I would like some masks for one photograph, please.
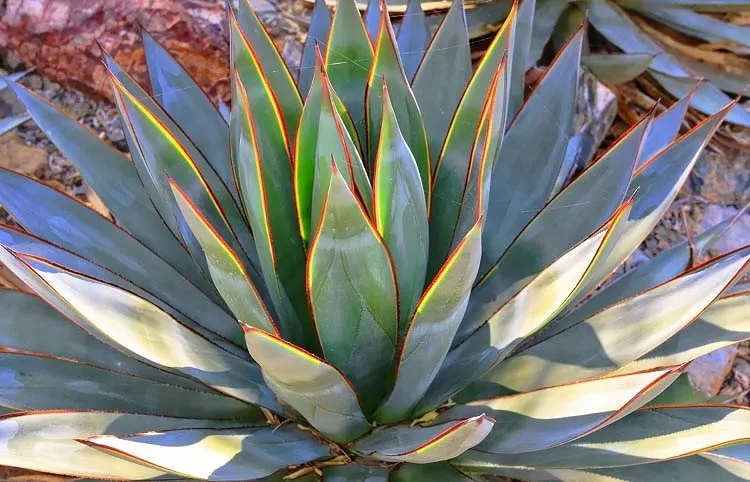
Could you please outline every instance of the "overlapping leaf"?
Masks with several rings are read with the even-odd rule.
[[[313,52],[315,56],[314,72],[295,141],[293,161],[294,195],[300,232],[304,241],[308,243],[311,236],[311,225],[317,220],[312,217],[312,202],[316,176],[318,157],[324,157],[326,161],[330,161],[330,156],[334,155],[337,162],[343,163],[347,160],[355,161],[361,158],[358,151],[359,141],[356,129],[342,102],[330,86],[329,81],[325,76],[324,61],[319,51],[316,47]],[[364,164],[360,161],[352,165],[352,170],[357,169],[358,174],[355,180],[364,196],[368,195],[370,186],[364,173]],[[324,106],[327,110],[323,113],[324,101],[328,102],[328,97],[324,98],[326,91],[334,105],[337,118],[328,104]],[[338,131],[342,123],[349,137]],[[337,133],[335,137],[329,138],[331,132]],[[345,174],[350,170],[344,169]]]
[[[471,448],[482,442],[490,432],[495,422],[492,418],[485,415],[480,415],[475,417],[428,427],[392,426],[371,434],[358,441],[355,446],[356,451],[379,460],[394,462],[404,462],[422,464],[451,460]]]
[[[374,54],[373,48],[361,17],[353,0],[342,0],[338,4],[327,41],[325,56],[325,67],[330,76],[331,83],[343,102],[351,116],[358,133],[359,139],[366,139],[365,116],[365,94],[370,70],[372,66]]]
[[[367,432],[370,426],[361,411],[357,397],[351,385],[337,369],[311,354],[281,339],[260,330],[245,326],[245,336],[249,351],[262,370],[264,378],[271,389],[285,402],[301,413],[311,425],[336,442],[347,442]]]
[[[565,444],[600,429],[630,414],[667,388],[679,375],[679,370],[661,369],[617,377],[603,378],[575,384],[557,386],[519,394],[470,402],[450,409],[440,415],[442,420],[459,419],[484,413],[504,422],[495,426],[489,436],[476,449],[486,452],[508,454],[534,452]]]
[[[233,481],[250,478],[257,479],[268,476],[290,465],[303,464],[329,455],[329,448],[317,441],[311,434],[293,426],[280,427],[212,428],[191,428],[132,435],[105,435],[89,437],[83,441],[86,445],[141,463],[156,467],[169,473],[202,480],[217,481]]]
[[[459,466],[471,470],[481,468],[484,473],[492,473],[492,467],[525,467],[562,469],[566,468],[577,469],[618,467],[644,464],[677,458],[739,442],[746,442],[750,431],[750,408],[735,406],[686,405],[688,406],[660,407],[640,410],[619,421],[574,442],[544,451],[504,455],[489,452],[469,451],[454,462]]]
[[[230,340],[242,343],[242,333],[232,318],[210,298],[132,236],[81,203],[61,193],[27,177],[0,169],[0,202],[26,230],[111,271],[147,291],[199,324]]]
[[[402,134],[398,120],[393,108],[387,87],[384,82],[383,87],[383,115],[374,173],[373,186],[373,207],[375,224],[392,256],[396,273],[399,296],[399,309],[400,333],[402,337],[409,319],[422,293],[425,282],[429,244],[429,228],[425,195],[417,163]]]
[[[627,204],[605,225],[542,272],[477,330],[449,353],[434,382],[415,410],[418,415],[433,409],[480,377],[498,363],[523,340],[541,328],[562,309],[584,279],[592,263],[606,246],[614,241],[611,235],[612,230],[625,219],[629,210]]]
[[[434,173],[443,144],[451,122],[451,115],[457,108],[472,75],[469,41],[463,0],[454,1],[430,42],[413,78],[413,91],[422,113],[431,155],[431,169]],[[402,25],[399,37],[405,37],[410,24],[406,22]],[[466,126],[466,132],[474,132],[473,126]],[[441,102],[433,102],[439,94]],[[414,57],[406,56],[409,61]],[[415,18],[419,19],[418,11]]]
[[[277,332],[274,322],[258,292],[249,278],[241,261],[231,248],[222,239],[183,191],[174,182],[170,181],[173,192],[179,208],[187,224],[203,248],[211,279],[224,300],[237,318],[243,322],[263,329],[270,332]]]
[[[123,124],[130,137],[130,150],[137,153],[136,162],[143,162],[141,169],[141,179],[148,179],[154,188],[163,211],[176,220],[181,227],[181,233],[190,250],[200,259],[201,248],[188,230],[182,229],[182,221],[168,182],[169,177],[176,180],[186,191],[224,240],[248,258],[248,269],[255,269],[255,247],[252,236],[236,203],[229,190],[206,160],[202,153],[198,151],[179,127],[146,93],[140,86],[109,57],[105,55],[110,80],[116,102],[123,116]]]
[[[213,389],[249,403],[257,404],[273,410],[279,409],[273,395],[263,383],[257,366],[224,351],[182,325],[156,306],[141,298],[120,288],[91,279],[40,260],[19,256],[22,260],[82,317],[88,322],[88,327],[96,331],[112,345],[133,353],[165,369],[184,374],[201,381]],[[179,340],[179,344],[173,342]]]
[[[266,129],[257,129],[258,123],[274,115],[275,101],[272,95],[251,97],[253,91],[247,91],[244,84],[252,82],[263,82],[262,72],[254,71],[243,80],[242,72],[251,69],[238,67],[233,82],[235,105],[231,117],[231,126],[235,172],[246,213],[254,233],[261,270],[278,315],[279,328],[285,337],[302,346],[315,347],[315,337],[309,310],[305,298],[304,272],[298,268],[305,263],[305,253],[298,225],[294,206],[280,197],[292,190],[292,171],[287,146],[271,145]]]
[[[179,62],[144,29],[142,38],[151,86],[154,92],[154,98],[174,120],[201,152],[229,190],[236,202],[240,202],[234,181],[229,150],[229,132],[226,123],[207,96],[179,63]]]
[[[375,416],[382,422],[394,422],[406,417],[428,389],[444,360],[468,303],[472,282],[476,274],[481,253],[481,221],[478,221],[451,255],[423,295],[409,324],[397,360],[396,382],[392,391]]]
[[[179,232],[176,226],[162,220],[152,204],[133,164],[123,155],[104,143],[92,132],[31,91],[14,84],[10,84],[15,94],[26,107],[36,123],[40,126],[65,156],[79,171],[115,217],[118,223],[198,286],[205,287],[205,283],[190,257],[178,240]],[[165,223],[173,232],[163,228]]]
[[[353,384],[360,396],[365,413],[371,413],[391,382],[391,370],[398,337],[398,306],[394,272],[387,250],[366,212],[336,168],[332,167],[333,173],[318,230],[310,246],[307,270],[307,284],[318,333],[326,360],[341,370]]]
[[[163,471],[109,455],[80,443],[75,439],[84,439],[97,435],[123,435],[140,432],[172,430],[184,428],[218,428],[236,425],[238,421],[225,421],[152,416],[111,411],[106,412],[86,411],[41,411],[36,413],[23,413],[0,417],[0,436],[3,441],[3,449],[0,453],[0,464],[58,474],[73,475],[95,479],[146,479],[166,475]]]
[[[666,341],[697,318],[743,270],[750,256],[750,247],[729,254],[694,269],[664,284],[612,306],[592,316],[579,324],[517,354],[500,365],[485,378],[515,391],[522,391],[599,376],[645,355]],[[574,343],[579,349],[569,350],[570,343]]]
[[[485,274],[476,283],[469,311],[459,334],[461,339],[482,324],[516,291],[571,247],[580,241],[585,233],[592,232],[616,210],[625,196],[644,134],[650,119],[646,117],[616,143],[597,161],[552,199],[526,226],[495,263],[489,265]],[[490,260],[492,255],[483,250],[484,260]]]
[[[387,87],[392,107],[401,132],[417,164],[421,178],[426,200],[430,204],[432,179],[428,143],[422,115],[416,99],[404,72],[389,15],[385,8],[381,14],[379,33],[376,40],[375,53],[367,84],[366,106],[368,143],[368,152],[371,159],[376,154],[380,139],[380,131],[383,121],[384,111],[383,84]]]
[[[447,255],[446,250],[452,249],[472,225],[477,216],[488,214],[489,194],[494,163],[504,139],[511,65],[508,56],[504,55],[497,63],[491,75],[484,100],[480,105],[472,106],[471,93],[478,93],[470,87],[483,88],[474,83],[475,76],[461,103],[467,109],[462,117],[457,113],[450,130],[435,175],[434,197],[431,208],[431,243],[429,273],[434,273]],[[472,107],[480,109],[474,133],[460,132],[463,123],[474,121]],[[468,160],[459,162],[457,156],[465,153]],[[495,47],[502,44],[500,36],[495,42]],[[454,136],[469,136],[459,140]],[[460,131],[454,131],[457,125]]]

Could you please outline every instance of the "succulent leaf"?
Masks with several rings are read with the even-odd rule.
[[[8,441],[0,458],[3,464],[61,474],[75,473],[82,477],[90,477],[94,479],[105,479],[124,478],[136,480],[165,476],[165,472],[120,458],[116,458],[75,441],[97,435],[123,435],[140,432],[174,430],[184,428],[218,428],[235,426],[237,421],[224,421],[153,416],[110,411],[40,411],[35,413],[14,414],[0,418],[0,431]]]
[[[425,194],[417,163],[401,131],[386,84],[383,83],[383,115],[380,133],[380,140],[375,161],[373,184],[373,217],[377,228],[392,256],[399,290],[399,316],[401,337],[406,329],[407,320],[411,315],[424,289],[429,245],[429,229]]]
[[[334,15],[330,32],[326,45],[325,60],[325,66],[332,84],[352,118],[360,139],[367,139],[365,124],[365,93],[374,55],[373,47],[361,17],[357,11],[354,0],[341,0]]]
[[[482,465],[489,469],[495,466],[518,467],[531,466],[539,468],[605,468],[641,464],[650,461],[665,460],[709,450],[745,440],[750,423],[750,408],[734,406],[699,406],[656,407],[637,411],[623,419],[576,441],[547,451],[504,455],[489,452],[471,451],[456,460],[457,465],[463,468],[476,467]]]
[[[393,359],[398,341],[398,304],[395,277],[389,253],[364,209],[338,170],[332,166],[332,174],[318,230],[311,243],[307,269],[307,282],[309,295],[318,333],[326,360],[341,370],[358,391],[365,413],[369,414],[374,410],[390,384]]]
[[[142,35],[145,56],[148,67],[149,79],[154,92],[154,98],[174,120],[194,143],[227,187],[234,198],[236,203],[240,201],[235,185],[229,155],[229,131],[219,112],[206,95],[175,58],[144,29]]]
[[[430,155],[423,119],[416,99],[404,72],[389,15],[384,8],[381,15],[379,32],[375,44],[375,55],[368,80],[366,98],[366,120],[368,139],[368,150],[371,158],[376,154],[380,139],[380,131],[384,115],[383,84],[387,87],[392,107],[401,132],[414,157],[418,167],[428,206],[430,202],[432,180],[431,176]]]
[[[294,207],[289,203],[279,202],[279,195],[292,191],[292,170],[288,155],[279,158],[272,155],[281,147],[272,150],[264,149],[270,144],[262,144],[263,138],[257,124],[266,119],[267,111],[254,110],[253,105],[269,107],[259,97],[251,100],[237,69],[233,82],[235,103],[230,122],[233,142],[235,146],[234,158],[235,174],[249,223],[255,235],[256,245],[261,271],[278,316],[279,330],[290,340],[315,350],[316,345],[314,331],[305,295],[305,283],[304,272],[298,268],[305,262],[305,254]],[[249,319],[243,321],[270,331],[268,324],[260,325]],[[272,104],[274,99],[265,99]]]
[[[367,436],[357,442],[355,450],[379,460],[395,462],[405,462],[419,464],[428,464],[452,459],[480,443],[486,438],[495,423],[494,419],[485,415],[478,416],[428,427],[416,427],[396,426],[387,428]]]
[[[313,77],[316,71],[317,59],[316,51],[319,45],[326,45],[332,21],[331,15],[325,3],[325,0],[315,0],[309,27],[300,61],[300,65],[297,83],[299,90],[303,97],[307,97],[311,85],[313,81]],[[309,102],[309,98],[303,107],[305,109]],[[300,129],[302,124],[300,121]]]
[[[14,83],[9,83],[11,88],[37,124],[42,128],[70,162],[76,167],[122,226],[163,259],[171,264],[192,281],[202,287],[206,286],[196,266],[178,239],[162,225],[166,224],[154,208],[133,164],[128,158],[103,142],[97,136],[44,99],[31,91]]]
[[[737,40],[726,49],[739,53],[744,29],[697,12],[742,7],[734,1],[640,0],[465,0],[317,0],[296,82],[249,0],[228,3],[232,111],[219,98],[219,111],[163,47],[143,33],[153,96],[104,54],[133,163],[29,90],[11,84],[32,115],[109,204],[114,220],[29,177],[0,168],[0,203],[21,227],[0,224],[0,260],[13,276],[11,283],[37,295],[0,290],[0,371],[6,379],[0,394],[0,463],[73,477],[75,482],[102,480],[239,480],[321,482],[489,481],[501,476],[544,481],[750,480],[749,410],[694,393],[683,370],[694,358],[749,338],[750,282],[737,282],[750,262],[750,245],[693,267],[744,211],[611,281],[611,275],[637,249],[672,203],[707,142],[723,121],[745,123],[747,112],[716,88],[737,89],[738,77],[703,68],[713,84],[695,82],[682,59],[662,52],[648,24],[627,17],[633,11],[710,43]],[[644,71],[681,99],[665,110],[657,106],[572,180],[580,134],[573,137],[582,51],[589,66],[615,83]],[[584,19],[588,8],[595,28],[625,52],[611,56],[590,55]],[[546,45],[559,52],[528,97],[524,83]],[[690,105],[712,115],[680,135]],[[491,41],[473,73],[469,43]],[[394,33],[389,14],[406,12]]]
[[[498,366],[488,378],[514,391],[522,391],[591,378],[616,369],[645,355],[659,346],[695,320],[735,279],[744,269],[750,257],[750,248],[726,255],[648,291],[609,307],[584,321],[520,353]],[[573,351],[565,349],[567,340],[575,340],[580,349]],[[621,319],[628,319],[627,326],[622,326]],[[535,373],[533,378],[520,375]],[[598,342],[590,342],[594,337]]]
[[[393,390],[375,415],[383,423],[399,421],[408,415],[427,390],[434,379],[449,349],[453,338],[467,307],[472,283],[477,271],[481,250],[481,221],[480,219],[464,238],[448,259],[428,288],[419,302],[406,330],[406,334],[397,359],[396,381]]]
[[[658,369],[616,377],[607,377],[575,384],[565,384],[528,392],[475,401],[449,409],[440,416],[442,420],[459,419],[484,413],[504,422],[495,426],[489,436],[478,446],[477,450],[506,454],[533,452],[562,445],[594,432],[628,415],[645,404],[672,384],[680,374],[679,369]]]
[[[348,442],[368,432],[371,427],[362,413],[357,396],[348,380],[337,369],[318,358],[271,334],[245,325],[245,335],[249,351],[253,358],[261,367],[264,379],[277,396],[296,410],[315,428],[337,442]]]
[[[85,445],[115,454],[130,460],[156,467],[169,473],[209,481],[232,481],[248,478],[257,479],[268,476],[287,466],[303,464],[329,455],[329,449],[314,439],[310,434],[292,426],[282,427],[255,427],[218,429],[214,428],[188,428],[169,431],[130,435],[103,435],[90,437],[82,441]]]
[[[470,58],[469,40],[466,23],[463,1],[459,0],[452,4],[429,44],[414,75],[412,86],[415,97],[422,112],[431,156],[431,170],[434,175],[440,152],[451,122],[451,115],[445,115],[455,111],[472,76],[472,68]],[[399,35],[405,36],[408,24],[403,25]],[[441,102],[432,102],[438,94],[441,98]]]
[[[227,352],[180,324],[166,313],[146,300],[119,288],[68,271],[41,260],[19,256],[50,288],[88,322],[88,328],[97,332],[111,344],[125,353],[133,353],[165,370],[180,373],[200,381],[217,391],[247,402],[260,405],[273,410],[279,409],[271,392],[263,385],[258,367]],[[170,342],[175,339],[181,340],[179,346]]]
[[[409,0],[407,3],[407,8],[397,31],[397,42],[405,74],[410,83],[413,79],[418,67],[427,48],[431,36],[427,23],[421,0]]]

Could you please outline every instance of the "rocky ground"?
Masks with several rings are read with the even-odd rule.
[[[722,220],[734,217],[750,202],[750,132],[724,126],[719,142],[714,142],[702,156],[688,182],[663,220],[626,265],[626,270]],[[106,214],[106,208],[73,167],[31,121],[0,138],[0,166],[7,167],[38,178],[77,197],[95,209]],[[108,101],[96,100],[33,73],[23,79],[22,83],[59,105],[70,115],[98,132],[101,138],[126,152],[123,132],[114,108]],[[750,405],[750,345],[744,344],[706,357],[691,366],[691,376],[695,385],[713,394],[723,394],[741,404]],[[586,119],[614,123],[609,131],[589,132],[597,141],[609,142],[629,124],[625,121],[639,109],[628,105],[627,86],[612,90],[588,78],[581,84],[582,126]],[[298,65],[307,12],[299,3],[288,0],[273,3],[259,0],[256,5],[291,65]],[[719,254],[750,243],[750,213],[743,213],[710,254]],[[22,108],[7,90],[0,94],[0,117],[20,112]],[[0,58],[0,74],[16,72],[34,66],[22,65],[11,53]],[[45,482],[59,479],[6,472],[0,467],[0,480]],[[0,206],[0,221],[13,223],[7,213]],[[0,287],[4,277],[0,270]]]

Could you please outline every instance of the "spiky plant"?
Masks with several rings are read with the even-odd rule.
[[[750,45],[750,26],[731,24],[716,15],[750,11],[750,0],[522,0],[519,16],[523,25],[529,23],[533,34],[526,68],[535,67],[548,43],[556,50],[577,27],[586,15],[592,28],[619,49],[621,53],[602,52],[601,42],[596,39],[588,49],[588,37],[584,42],[584,64],[604,82],[622,84],[647,71],[670,95],[680,99],[692,91],[698,79],[707,80],[693,95],[692,108],[711,115],[730,101],[725,92],[735,95],[747,93],[750,64],[745,57]],[[513,0],[475,0],[466,3],[468,24],[472,39],[481,37],[497,29],[512,8]],[[431,0],[388,0],[388,8],[395,18],[424,22],[422,11],[428,14],[425,18],[430,29],[435,29],[448,2]],[[750,128],[750,111],[737,105],[725,119],[729,122]],[[377,0],[358,1],[359,8],[370,12],[365,18],[375,19]],[[657,24],[662,24],[691,39],[677,38],[663,33]],[[476,42],[477,48],[483,48],[482,42]],[[338,0],[328,0],[335,5]]]
[[[387,14],[382,15],[378,35],[371,40],[352,1],[341,2],[316,65],[295,83],[254,13],[245,1],[230,15],[233,100],[229,125],[174,60],[147,34],[144,39],[153,92],[147,93],[107,56],[106,64],[131,150],[132,162],[30,91],[13,87],[43,129],[79,169],[113,213],[116,224],[64,194],[20,174],[0,169],[0,202],[24,228],[0,227],[1,260],[39,295],[2,292],[0,371],[1,375],[0,464],[94,479],[150,479],[384,481],[472,481],[507,475],[530,480],[749,480],[750,468],[750,409],[738,406],[683,403],[668,389],[690,359],[750,336],[750,288],[731,287],[750,259],[748,247],[691,267],[691,244],[679,245],[588,296],[637,248],[672,202],[699,153],[732,105],[675,140],[683,112],[677,105],[659,117],[646,116],[570,184],[560,182],[573,117],[583,31],[577,30],[522,105],[522,57],[529,47],[514,9],[473,74],[462,4],[453,5],[411,77],[404,72],[413,52],[399,54]],[[721,225],[694,241],[703,250],[721,229]]]
[[[750,63],[742,57],[750,46],[750,27],[732,24],[712,15],[750,11],[750,0],[721,1],[693,0],[538,0],[536,4],[534,16],[535,41],[532,47],[534,61],[550,37],[561,39],[585,14],[594,29],[622,52],[610,55],[602,54],[592,42],[591,54],[584,62],[599,76],[610,82],[625,82],[646,71],[667,92],[677,98],[687,95],[694,87],[698,78],[707,80],[694,94],[691,106],[702,113],[713,114],[730,100],[727,94],[746,94]],[[727,116],[726,121],[750,128],[750,110],[738,105]],[[693,39],[675,38],[664,33],[661,24]],[[701,44],[711,46],[702,50]]]

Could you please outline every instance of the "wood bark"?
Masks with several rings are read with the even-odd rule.
[[[219,0],[7,0],[0,3],[0,48],[6,51],[11,50],[25,65],[36,67],[38,73],[64,85],[79,89],[90,95],[111,100],[111,93],[97,42],[122,66],[143,84],[147,83],[146,66],[140,36],[140,24],[167,48],[213,98],[220,94],[224,99],[229,94],[228,79],[228,41],[226,35],[224,1]]]

